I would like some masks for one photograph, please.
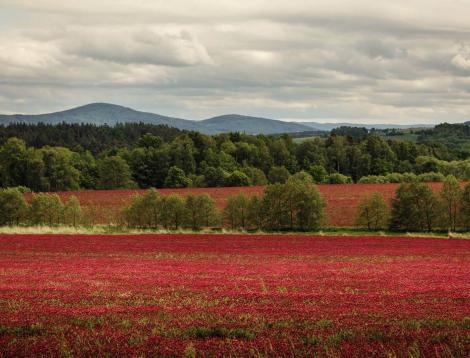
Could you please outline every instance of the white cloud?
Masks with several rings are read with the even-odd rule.
[[[170,115],[201,118],[223,113],[234,112],[280,118],[370,120],[428,122],[469,120],[470,115],[470,49],[466,42],[470,36],[470,8],[466,0],[375,1],[371,0],[254,0],[250,1],[176,0],[171,2],[160,0],[84,0],[73,2],[53,0],[0,0],[2,5],[0,44],[0,112],[43,112],[95,101],[107,101]]]

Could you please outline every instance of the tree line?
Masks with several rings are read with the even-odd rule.
[[[241,193],[228,197],[223,208],[218,208],[213,199],[207,194],[197,194],[191,193],[185,196],[174,194],[163,196],[155,189],[150,189],[144,194],[135,195],[127,206],[122,209],[122,216],[115,222],[107,224],[139,229],[160,230],[174,230],[185,229],[195,231],[210,228],[228,228],[233,230],[300,231],[315,231],[329,226],[325,216],[325,203],[311,177],[307,172],[300,172],[290,177],[285,183],[269,184],[261,195],[248,195]],[[371,231],[381,230],[422,232],[427,231],[447,231],[470,230],[470,182],[463,187],[454,176],[446,176],[440,191],[436,192],[424,183],[416,181],[402,184],[398,187],[390,206],[379,192],[372,193],[363,198],[358,205],[357,211],[356,226]],[[76,196],[70,196],[64,203],[57,194],[49,193],[32,194],[31,199],[27,202],[23,194],[28,189],[20,188],[0,189],[0,226],[22,226],[39,225],[56,226],[60,225],[73,226],[93,225],[93,220],[87,220],[87,207],[82,207]]]
[[[55,226],[62,225],[75,227],[83,224],[83,216],[84,212],[77,197],[71,195],[64,204],[58,194],[49,194],[41,193],[33,195],[30,202],[27,202],[24,197],[24,188],[6,188],[0,190],[0,226],[7,226],[20,225],[31,226],[40,225]]]
[[[415,181],[415,176],[422,181],[437,181],[451,174],[462,180],[470,179],[470,160],[461,159],[443,145],[434,145],[384,139],[377,135],[358,130],[350,131],[343,128],[325,137],[317,137],[298,142],[288,135],[275,136],[251,135],[236,133],[210,135],[145,124],[127,124],[114,127],[89,125],[44,125],[19,124],[0,127],[0,187],[24,186],[35,192],[86,189],[153,188],[246,186],[286,183],[289,177],[301,171],[309,173],[316,183],[326,183],[337,184],[355,182],[394,182]]]
[[[445,179],[439,192],[435,192],[427,185],[417,181],[401,184],[397,189],[390,208],[386,203],[382,195],[377,192],[366,196],[359,205],[356,225],[371,230],[413,231],[418,232],[441,230],[453,231],[460,230],[470,230],[470,182],[463,189],[458,180],[453,176],[449,175]]]
[[[216,208],[214,200],[207,194],[190,194],[185,197],[175,194],[163,196],[154,189],[149,190],[146,194],[134,196],[130,205],[124,209],[125,221],[129,227],[145,229],[164,229],[177,230],[181,228],[195,230],[216,226],[228,227],[233,230],[294,230],[311,231],[319,229],[324,222],[324,202],[320,195],[309,174],[302,172],[294,175],[283,184],[278,183],[267,186],[261,197],[254,195],[249,197],[241,193],[228,198],[225,207],[220,211]]]

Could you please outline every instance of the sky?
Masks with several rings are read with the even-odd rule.
[[[470,119],[470,0],[344,0],[340,1],[294,0],[88,0],[73,1],[53,0],[0,0],[0,113],[46,113],[95,102],[108,102],[165,115],[190,119],[202,119],[222,114],[234,113],[297,121],[372,123],[423,123],[462,122]]]

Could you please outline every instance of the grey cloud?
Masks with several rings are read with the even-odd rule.
[[[164,114],[193,118],[202,118],[222,113],[233,112],[290,119],[336,119],[368,121],[460,121],[470,114],[470,51],[467,43],[470,36],[470,9],[462,2],[452,2],[452,6],[437,0],[380,2],[369,0],[358,0],[350,3],[332,0],[254,0],[249,2],[198,0],[158,1],[104,0],[99,2],[88,0],[78,2],[3,0],[2,4],[19,17],[6,22],[0,35],[0,112],[43,112],[95,101],[107,101]]]
[[[91,31],[83,29],[73,32],[67,37],[60,41],[66,52],[79,56],[89,57],[95,59],[127,64],[133,63],[172,66],[190,66],[202,64],[211,64],[212,60],[204,46],[187,31],[181,31],[175,34],[160,34],[150,29],[133,30],[105,28]]]

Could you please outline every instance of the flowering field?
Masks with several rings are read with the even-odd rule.
[[[21,356],[187,356],[316,356],[462,357],[470,355],[470,241],[461,240],[377,237],[328,237],[216,235],[66,236],[40,236],[2,235],[0,239],[0,357]]]
[[[389,203],[393,197],[398,184],[348,184],[336,185],[322,184],[317,187],[324,198],[326,203],[326,212],[329,225],[336,226],[354,226],[356,215],[356,211],[360,200],[366,195],[375,192],[380,192]],[[146,190],[95,190],[93,191],[63,192],[57,194],[65,201],[69,196],[74,195],[78,197],[83,206],[96,209],[89,214],[99,223],[106,223],[110,221],[116,221],[116,218],[123,207],[129,203],[133,194],[142,194]],[[184,195],[191,193],[207,193],[213,197],[219,208],[223,208],[228,197],[241,192],[247,195],[260,195],[265,188],[261,186],[254,186],[252,187],[207,188],[169,189],[159,189],[160,194],[167,195],[174,193]],[[442,187],[442,183],[428,183],[433,189],[438,190]],[[27,198],[30,198],[31,194],[26,194]]]

